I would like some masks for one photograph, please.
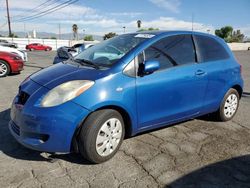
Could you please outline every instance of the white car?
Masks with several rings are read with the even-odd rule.
[[[74,57],[80,53],[88,48],[92,47],[93,46],[95,45],[93,44],[88,44],[78,43],[80,44],[76,44],[71,47],[75,50],[75,52],[73,51],[70,52],[72,55]]]
[[[2,46],[0,46],[0,51],[13,53],[19,55],[25,63],[26,62],[28,61],[27,53],[26,52],[22,50],[18,50],[13,48]]]

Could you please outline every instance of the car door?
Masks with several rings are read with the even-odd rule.
[[[206,70],[208,79],[209,80],[207,88],[208,88],[206,94],[204,102],[204,113],[208,113],[212,111],[216,111],[219,107],[221,101],[225,94],[225,89],[227,89],[227,84],[234,74],[232,74],[229,61],[230,56],[222,45],[216,40],[214,38],[198,34],[194,34],[194,41],[196,45],[197,52],[197,56],[200,63]]]
[[[41,44],[37,44],[36,49],[37,50],[43,50],[43,45]]]
[[[167,37],[157,42],[146,49],[140,54],[136,58],[139,68],[139,75],[136,79],[136,87],[138,122],[139,129],[147,129],[171,122],[175,122],[199,114],[202,107],[207,84],[208,81],[205,70],[200,69],[200,65],[197,61],[193,40],[191,35],[176,35]],[[160,69],[152,74],[146,75],[141,75],[140,70],[144,63],[144,61],[155,60],[160,63]]]
[[[33,43],[35,44],[31,44],[30,47],[32,49],[37,50],[37,45],[39,44]]]

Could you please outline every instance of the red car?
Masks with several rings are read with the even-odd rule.
[[[23,70],[24,63],[21,57],[16,54],[11,53],[7,52],[0,52],[0,77],[2,77],[6,76],[10,73],[18,73]]]
[[[51,51],[52,49],[52,47],[48,46],[38,43],[31,43],[33,44],[26,45],[26,49],[30,51],[36,50]]]

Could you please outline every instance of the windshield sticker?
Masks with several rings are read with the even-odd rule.
[[[138,34],[133,37],[140,38],[151,38],[155,36],[156,35],[150,34]]]

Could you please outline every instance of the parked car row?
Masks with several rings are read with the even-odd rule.
[[[7,40],[0,40],[0,77],[4,77],[10,74],[11,73],[20,73],[23,69],[24,63],[28,61],[28,58],[27,53],[25,50],[21,50],[17,49],[17,44],[8,42]],[[35,50],[43,50],[48,51],[52,50],[52,47],[45,45],[37,43],[31,43],[33,44],[26,45],[26,50],[32,51]]]

